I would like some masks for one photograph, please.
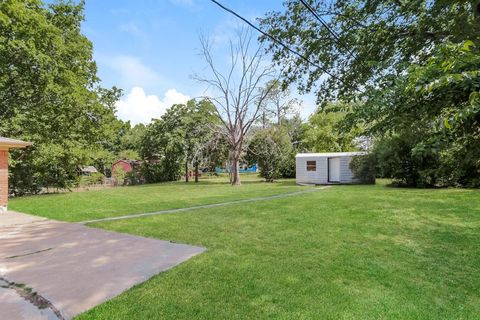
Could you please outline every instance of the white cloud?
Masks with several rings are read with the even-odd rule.
[[[142,87],[133,87],[129,93],[122,99],[116,103],[117,113],[120,119],[126,121],[130,120],[131,124],[134,125],[140,123],[149,123],[152,118],[158,118],[165,113],[166,110],[174,104],[180,103],[184,103],[190,99],[189,96],[183,94],[174,89],[170,89],[165,92],[163,97],[161,100],[155,95],[147,95]]]
[[[104,63],[118,75],[115,78],[118,85],[124,88],[140,87],[145,88],[151,88],[166,85],[167,81],[153,70],[144,64],[143,64],[141,60],[135,57],[123,55],[112,57],[100,57],[100,61]]]

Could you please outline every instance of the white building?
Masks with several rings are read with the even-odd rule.
[[[354,179],[353,174],[349,168],[349,164],[353,156],[358,156],[365,155],[367,152],[336,152],[334,153],[301,153],[296,155],[296,182],[299,184],[345,184],[359,182]]]

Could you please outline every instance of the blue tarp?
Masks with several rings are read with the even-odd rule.
[[[257,171],[257,165],[255,164],[249,167],[245,168],[239,170],[240,173],[256,173]],[[231,171],[224,168],[216,167],[215,170],[216,173],[227,173]]]

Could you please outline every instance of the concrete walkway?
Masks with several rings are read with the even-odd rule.
[[[208,208],[213,208],[217,207],[237,204],[254,202],[277,199],[300,195],[315,192],[329,188],[329,186],[324,186],[300,191],[270,196],[253,198],[212,204],[202,205],[184,208],[172,209],[153,212],[135,214],[120,216],[104,218],[90,220],[79,222],[81,224],[86,224],[100,222],[120,220],[137,218],[163,214],[179,213],[184,212],[191,211]]]
[[[110,299],[133,286],[146,280],[159,272],[167,270],[205,250],[204,248],[106,231],[77,224],[54,221],[19,213],[10,212],[0,215],[0,277],[11,283],[22,284],[36,292],[60,312],[63,318],[70,319],[76,315]],[[38,310],[34,315],[35,307],[19,299],[15,291],[2,286],[0,293],[0,319],[50,319],[51,315],[48,310]]]

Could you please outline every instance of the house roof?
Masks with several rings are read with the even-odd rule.
[[[81,167],[80,170],[85,173],[98,173],[98,170],[93,166],[83,166],[85,167]]]
[[[30,142],[22,141],[20,140],[12,139],[4,137],[0,137],[0,149],[20,148],[23,148],[33,144]]]
[[[365,155],[368,153],[366,152],[333,152],[329,153],[300,153],[296,155],[297,158],[306,157],[339,157],[352,156]]]
[[[129,163],[127,164],[133,165],[140,164],[144,162],[141,160],[124,159],[120,159],[116,161],[111,165],[114,165],[120,162]]]

